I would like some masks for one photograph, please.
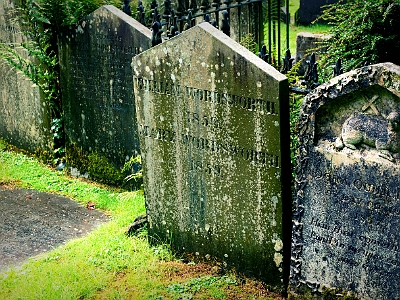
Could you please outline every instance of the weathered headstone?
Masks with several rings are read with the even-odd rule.
[[[51,124],[51,117],[50,110],[46,103],[43,95],[38,86],[22,73],[13,67],[0,55],[0,137],[10,143],[20,148],[28,151],[32,153],[36,151],[52,151],[52,139],[50,130]],[[10,55],[8,49],[25,59],[33,59],[20,44],[28,41],[28,37],[24,35],[18,23],[12,20],[15,16],[15,2],[10,0],[0,0],[0,54]]]
[[[322,14],[324,5],[332,4],[338,2],[338,0],[300,0],[300,6],[298,12],[298,23],[304,25],[308,25],[312,23],[314,21]]]
[[[400,67],[390,63],[367,66],[339,76],[318,88],[305,98],[300,116],[299,131],[299,154],[297,167],[293,225],[290,289],[292,294],[309,294],[333,293],[340,294],[353,293],[358,297],[364,299],[400,299],[400,237],[398,233],[398,225],[400,221],[400,89]]]
[[[63,105],[67,142],[72,143],[83,149],[86,154],[97,152],[104,156],[117,167],[121,167],[127,159],[138,154],[139,150],[139,142],[137,132],[131,65],[132,57],[151,47],[151,31],[118,9],[112,6],[103,6],[83,19],[73,28],[61,35],[59,44]]]
[[[288,259],[285,222],[290,215],[287,181],[290,169],[288,165],[288,86],[286,77],[209,24],[203,23],[158,46],[151,49],[133,59],[134,85],[141,149],[150,237],[158,241],[170,241],[175,249],[205,256],[209,254],[242,271],[262,278],[272,285],[282,285],[284,261]]]
[[[307,32],[301,32],[296,35],[296,62],[302,61],[297,71],[299,75],[304,75],[307,69],[307,61],[310,61],[311,53],[316,53],[316,59],[318,62],[320,52],[326,51],[326,48],[321,48],[321,43],[327,40],[331,36],[326,34],[315,34]]]

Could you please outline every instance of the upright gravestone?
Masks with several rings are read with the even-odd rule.
[[[329,293],[340,294],[353,293],[357,297],[364,299],[400,299],[400,238],[398,231],[400,218],[400,67],[389,63],[385,63],[366,67],[344,74],[319,87],[305,98],[300,116],[299,131],[299,154],[296,175],[295,206],[293,225],[290,289],[292,294],[311,294]]]
[[[305,25],[309,25],[314,21],[321,15],[322,15],[323,10],[323,6],[326,5],[332,4],[338,2],[338,0],[300,0],[300,6],[298,12],[297,11],[298,17],[298,23]]]
[[[11,66],[4,58],[4,56],[17,59],[18,56],[27,60],[34,60],[20,44],[28,41],[28,37],[24,35],[18,23],[14,20],[15,14],[16,2],[12,0],[0,0],[0,106],[0,137],[10,143],[20,148],[33,153],[37,151],[41,152],[52,150],[51,122],[51,115],[50,110],[39,87],[36,85],[20,71]]]
[[[134,85],[141,149],[150,237],[159,242],[170,241],[176,250],[217,257],[237,269],[264,279],[271,284],[281,287],[284,276],[284,261],[288,258],[285,221],[290,213],[286,183],[289,175],[288,138],[288,86],[286,77],[209,24],[204,22],[172,39],[149,50],[133,59]]]
[[[118,9],[112,6],[103,6],[83,19],[75,26],[60,36],[59,51],[60,55],[61,81],[66,136],[68,143],[74,143],[87,154],[97,152],[104,156],[117,167],[122,167],[125,161],[139,153],[139,142],[137,133],[136,114],[132,81],[131,61],[132,57],[151,47],[151,31]]]

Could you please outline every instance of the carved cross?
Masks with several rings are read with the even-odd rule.
[[[376,115],[380,115],[380,113],[376,107],[374,103],[374,102],[380,97],[376,95],[372,97],[371,100],[368,101],[366,98],[366,102],[367,102],[362,108],[363,113],[365,111],[370,107],[374,112]]]

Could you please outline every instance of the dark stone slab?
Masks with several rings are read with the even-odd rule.
[[[51,114],[50,109],[46,103],[40,88],[21,72],[17,70],[0,57],[0,137],[10,143],[20,148],[33,153],[38,150],[45,151],[52,151],[52,138],[50,130],[51,126]],[[4,46],[9,47],[24,59],[30,60],[34,60],[20,44],[28,41],[28,37],[24,35],[18,23],[15,22],[13,13],[15,6],[15,2],[10,0],[0,0],[0,43],[4,43]],[[3,46],[0,51],[4,51]]]
[[[66,135],[68,143],[75,143],[87,153],[95,152],[100,153],[118,167],[122,167],[125,161],[139,153],[139,142],[137,134],[136,115],[132,79],[131,63],[132,57],[151,47],[151,31],[118,9],[112,6],[103,6],[83,19],[75,26],[60,36],[59,41],[62,93]]]
[[[321,15],[323,10],[322,6],[335,3],[339,1],[337,0],[300,0],[300,6],[298,12],[298,23],[304,25],[309,25],[314,21]]]
[[[151,238],[160,242],[170,241],[174,248],[181,251],[214,256],[240,271],[262,278],[270,284],[282,287],[284,276],[284,263],[288,256],[285,238],[285,223],[290,206],[284,185],[289,175],[287,144],[288,132],[288,86],[286,77],[209,24],[203,23],[158,46],[151,49],[133,59],[135,93],[146,197],[146,204]]]
[[[398,234],[398,225],[400,221],[400,131],[398,123],[400,107],[400,67],[389,63],[365,67],[339,76],[315,90],[305,98],[300,116],[299,131],[299,154],[296,173],[295,208],[293,220],[292,252],[290,282],[291,294],[306,294],[310,292],[323,298],[323,290],[337,289],[334,293],[345,294],[350,292],[363,299],[398,299],[400,295],[400,238]]]

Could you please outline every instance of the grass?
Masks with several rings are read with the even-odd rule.
[[[308,32],[316,34],[324,34],[328,33],[329,29],[332,26],[325,24],[314,24],[306,26],[300,25],[295,25],[294,18],[295,12],[299,9],[300,5],[300,0],[289,0],[289,9],[291,20],[289,27],[289,48],[293,56],[296,52],[296,37],[298,33],[303,32]],[[284,57],[286,49],[286,41],[285,37],[286,33],[286,24],[281,21],[281,34],[282,38],[281,43],[281,57]],[[264,31],[264,35],[265,43],[269,42],[268,41],[268,23],[265,23]]]
[[[84,237],[73,240],[51,251],[29,259],[22,267],[0,273],[0,299],[154,299],[281,299],[276,295],[269,293],[263,286],[261,282],[247,278],[240,277],[233,273],[217,275],[213,271],[213,264],[186,262],[174,256],[168,245],[149,246],[146,231],[142,231],[135,236],[129,237],[125,234],[129,225],[137,215],[145,213],[144,196],[139,192],[128,192],[69,177],[63,173],[44,166],[35,159],[22,154],[6,150],[5,144],[0,141],[0,184],[31,189],[68,196],[83,204],[92,201],[96,202],[96,207],[104,211],[111,216],[111,221],[103,225]]]

